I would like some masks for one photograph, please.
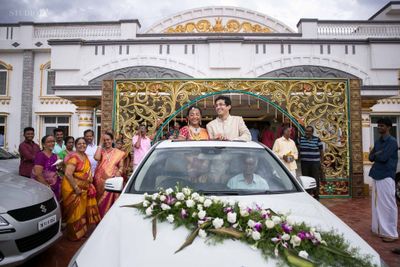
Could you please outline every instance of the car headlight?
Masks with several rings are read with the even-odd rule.
[[[10,224],[1,216],[0,217],[0,226],[6,226]]]

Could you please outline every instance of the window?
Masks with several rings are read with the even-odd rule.
[[[169,54],[170,54],[170,45],[168,43],[167,48],[167,49],[166,53]]]
[[[0,147],[4,147],[6,143],[5,137],[6,133],[6,118],[7,120],[6,116],[0,116]]]
[[[54,91],[53,87],[55,84],[55,71],[50,69],[48,69],[46,70],[47,76],[47,88],[46,93],[49,95],[54,95]]]
[[[43,116],[43,125],[42,136],[50,134],[53,134],[53,130],[56,128],[61,128],[64,132],[64,136],[66,136],[70,134],[70,123],[69,125],[70,120],[70,116]]]
[[[323,54],[324,52],[323,45],[320,45],[320,54]]]
[[[119,45],[119,55],[123,54],[122,53],[122,45]]]
[[[195,54],[195,46],[196,45],[192,44],[192,54]]]
[[[266,44],[263,44],[263,54],[266,54]]]
[[[331,54],[331,47],[329,44],[327,47],[327,53],[330,54]]]
[[[380,138],[380,134],[379,136],[377,121],[383,117],[388,118],[392,121],[392,126],[390,130],[390,134],[394,137],[395,137],[398,142],[399,142],[400,135],[400,131],[398,127],[398,126],[400,122],[400,116],[372,116],[371,119],[372,135],[371,146],[373,146],[375,142],[376,141]]]
[[[186,43],[184,46],[184,54],[187,54],[188,52],[188,46]]]
[[[291,54],[291,44],[289,44],[288,47],[288,54]]]
[[[259,46],[260,45],[256,44],[255,49],[256,54],[260,53],[259,52]]]
[[[0,95],[6,95],[7,93],[7,81],[8,71],[6,67],[2,65],[0,65]]]
[[[356,49],[355,45],[352,45],[352,53],[353,55],[356,54]]]
[[[348,54],[348,45],[345,45],[345,54]]]

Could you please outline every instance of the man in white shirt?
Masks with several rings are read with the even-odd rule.
[[[218,117],[212,121],[207,124],[207,129],[210,139],[225,140],[240,140],[249,141],[251,140],[251,136],[250,132],[244,122],[243,118],[239,116],[230,116],[231,105],[231,101],[229,97],[225,96],[218,96],[215,101],[215,109],[217,113]]]
[[[295,178],[296,176],[296,172],[297,166],[296,161],[298,158],[298,151],[295,142],[291,139],[290,138],[291,130],[289,127],[285,127],[283,131],[283,136],[277,139],[276,140],[273,147],[273,152],[278,156],[293,175]]]
[[[97,162],[94,158],[94,155],[97,149],[97,147],[93,142],[94,135],[94,131],[90,129],[88,129],[84,131],[84,138],[86,142],[87,146],[86,150],[85,152],[89,159],[91,166],[92,175],[94,175],[96,167],[97,167]]]

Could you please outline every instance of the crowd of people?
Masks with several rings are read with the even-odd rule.
[[[94,132],[89,129],[84,132],[84,136],[76,139],[71,136],[64,137],[62,129],[56,128],[52,135],[46,135],[41,140],[41,149],[34,141],[34,130],[31,126],[24,129],[24,141],[19,145],[20,160],[19,175],[37,180],[50,188],[61,203],[63,218],[68,238],[72,240],[79,240],[87,234],[90,225],[98,223],[105,215],[118,197],[118,194],[105,191],[104,187],[106,179],[113,177],[127,177],[128,172],[135,169],[151,146],[152,136],[147,136],[147,129],[145,125],[140,125],[132,139],[132,155],[124,150],[123,139],[115,140],[112,132],[105,132],[101,138],[98,145],[94,144]],[[306,130],[306,136],[297,140],[297,130],[286,120],[279,129],[282,134],[275,141],[275,136],[269,129],[269,124],[261,135],[249,130],[242,117],[230,115],[230,111],[232,106],[230,98],[226,96],[220,96],[215,99],[215,110],[218,117],[207,124],[206,128],[202,127],[202,117],[201,108],[192,105],[187,111],[187,125],[183,127],[178,124],[172,130],[169,138],[181,140],[237,140],[250,141],[255,135],[263,143],[272,149],[293,174],[296,178],[296,172],[299,155],[297,147],[299,146],[302,172],[317,179],[318,187],[314,193],[315,198],[319,198],[319,181],[322,175],[321,164],[323,156],[321,140],[313,135],[313,128],[309,126]],[[253,158],[243,160],[250,166],[255,163]],[[230,183],[234,186],[238,182],[234,180]],[[249,174],[254,176],[249,167]]]

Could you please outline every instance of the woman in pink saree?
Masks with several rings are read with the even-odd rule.
[[[105,191],[104,188],[105,181],[109,178],[114,177],[122,177],[124,165],[124,159],[125,153],[118,149],[112,147],[113,139],[113,135],[110,133],[105,133],[102,137],[99,145],[93,158],[99,162],[96,168],[94,178],[94,182],[96,189],[97,195],[97,199],[100,215],[102,218],[105,215],[117,198],[118,198],[119,194]]]

